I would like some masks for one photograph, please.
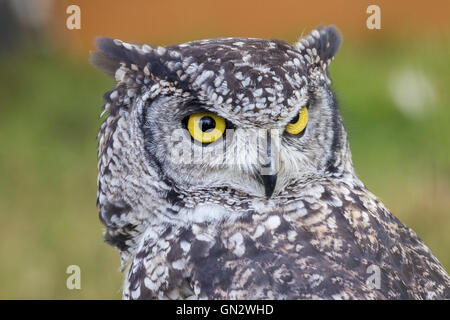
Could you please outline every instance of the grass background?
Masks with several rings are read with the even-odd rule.
[[[96,136],[100,123],[99,116],[103,93],[111,88],[112,81],[89,65],[85,57],[75,58],[46,40],[40,40],[3,54],[0,65],[0,298],[5,299],[79,299],[115,299],[121,297],[121,278],[118,253],[102,241],[102,230],[96,208]],[[356,170],[362,180],[404,223],[413,228],[429,246],[446,268],[450,271],[450,130],[448,125],[450,118],[450,63],[450,42],[448,38],[390,38],[377,43],[361,45],[346,41],[330,69],[350,140]],[[403,68],[424,72],[435,90],[436,98],[417,118],[399,110],[389,92],[389,78]],[[73,264],[79,265],[82,272],[82,290],[67,290],[66,285],[66,267]],[[289,34],[284,38],[293,41],[297,35]]]

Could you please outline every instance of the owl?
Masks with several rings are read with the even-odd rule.
[[[416,234],[401,222],[368,190],[355,173],[348,140],[327,69],[340,47],[341,37],[334,25],[318,28],[291,45],[283,41],[251,38],[219,38],[190,42],[166,47],[130,44],[119,40],[102,37],[97,40],[98,51],[91,53],[91,63],[116,79],[114,88],[105,94],[104,112],[106,116],[99,131],[97,204],[101,221],[106,228],[104,236],[106,242],[120,250],[122,270],[124,274],[123,299],[435,299],[450,298],[450,277],[430,250]]]

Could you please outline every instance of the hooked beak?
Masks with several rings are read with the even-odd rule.
[[[265,146],[262,151],[263,156],[264,160],[261,168],[260,177],[264,186],[266,199],[269,199],[272,195],[274,191],[276,184],[277,180],[278,162],[278,153],[275,146],[272,142],[271,134],[270,131],[267,131],[266,142]]]
[[[276,185],[277,178],[277,174],[272,174],[274,175],[261,175],[261,176],[265,190],[265,195],[268,200],[272,195]]]

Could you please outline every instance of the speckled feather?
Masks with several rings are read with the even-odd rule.
[[[366,189],[354,172],[347,138],[330,85],[327,68],[339,48],[340,36],[334,26],[316,29],[293,46],[278,40],[232,38],[204,40],[166,47],[141,46],[101,37],[97,43],[100,50],[92,54],[92,63],[116,78],[116,87],[104,95],[106,118],[99,131],[98,202],[100,219],[106,227],[105,240],[121,251],[122,267],[126,272],[123,295],[125,299],[418,299],[450,298],[450,278],[439,262],[418,236],[390,213],[379,200]],[[198,170],[193,167],[172,167],[166,163],[164,137],[172,128],[157,127],[159,122],[169,125],[193,103],[213,112],[244,128],[283,128],[306,101],[310,106],[311,119],[303,138],[282,137],[280,182],[272,198],[266,199],[253,179],[253,167],[235,168],[220,175],[218,167]],[[380,288],[372,288],[366,284],[370,265],[379,266],[381,273]],[[215,183],[205,180],[211,171],[219,178]],[[225,179],[239,169],[231,182]]]

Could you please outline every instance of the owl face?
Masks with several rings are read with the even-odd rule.
[[[292,46],[281,41],[243,38],[227,38],[204,40],[167,47],[138,46],[106,38],[99,39],[98,44],[101,51],[93,54],[92,62],[116,78],[116,88],[105,95],[107,101],[104,108],[110,113],[100,132],[99,165],[99,178],[109,175],[122,183],[137,171],[142,175],[132,177],[135,185],[142,185],[144,181],[159,181],[160,185],[148,182],[156,192],[163,193],[172,190],[182,194],[213,194],[222,190],[231,190],[245,197],[274,198],[294,192],[302,183],[351,170],[344,129],[330,88],[327,67],[337,51],[340,41],[337,31],[331,27],[315,31]],[[109,167],[112,158],[115,166],[127,169],[114,171]],[[117,143],[118,136],[126,136],[126,142]]]
[[[241,111],[239,116],[228,111],[222,106],[214,104],[206,104],[198,100],[166,96],[160,97],[143,109],[142,122],[146,156],[158,163],[167,178],[173,182],[177,189],[188,191],[208,190],[226,187],[256,197],[275,197],[290,184],[296,184],[299,180],[317,177],[324,173],[326,166],[325,159],[329,158],[331,153],[333,122],[333,103],[328,98],[326,90],[319,90],[313,93],[304,90],[300,98],[284,116],[279,116],[278,120],[272,120],[271,114],[260,113],[258,123],[251,123],[251,118]],[[267,110],[276,107],[269,105]]]

